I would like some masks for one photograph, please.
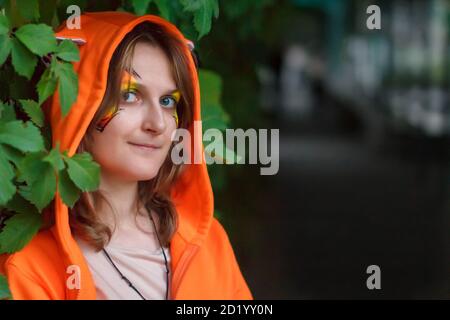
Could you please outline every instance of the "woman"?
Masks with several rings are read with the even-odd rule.
[[[172,24],[156,16],[148,15],[139,17],[123,12],[84,13],[81,17],[81,29],[67,29],[64,25],[56,33],[57,39],[70,39],[79,44],[80,61],[73,65],[79,79],[79,95],[67,116],[61,116],[58,93],[54,94],[45,107],[46,114],[52,128],[52,142],[54,147],[59,141],[61,151],[68,150],[68,155],[88,151],[100,166],[100,186],[96,192],[84,193],[72,209],[67,208],[57,191],[53,207],[46,213],[54,221],[49,229],[40,231],[24,249],[9,256],[4,265],[13,299],[252,299],[251,293],[242,275],[225,231],[213,215],[213,195],[203,155],[201,164],[174,164],[171,158],[174,143],[171,138],[177,128],[186,128],[190,133],[193,141],[184,141],[190,160],[196,156],[188,150],[201,150],[201,132],[194,131],[193,121],[200,121],[200,102],[197,71],[188,41]]]

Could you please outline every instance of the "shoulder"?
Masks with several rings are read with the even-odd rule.
[[[209,243],[214,245],[218,247],[228,246],[230,245],[230,241],[227,233],[223,226],[217,219],[218,218],[213,218],[210,229],[208,237]]]
[[[13,298],[31,297],[31,288],[35,288],[34,292],[46,292],[46,297],[54,296],[56,292],[64,293],[64,268],[59,249],[51,231],[45,230],[39,232],[23,249],[8,256],[5,261],[3,267],[9,283]],[[38,297],[43,299],[43,294]]]
[[[24,248],[19,251],[12,254],[7,258],[5,264],[13,264],[18,266],[22,266],[30,264],[35,264],[38,262],[42,262],[45,260],[54,262],[60,258],[59,251],[57,244],[50,230],[43,230],[36,234],[33,238]]]

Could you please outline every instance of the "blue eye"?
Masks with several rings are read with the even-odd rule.
[[[175,98],[171,96],[165,96],[160,99],[160,104],[165,108],[172,108],[176,106],[177,104],[177,102]]]
[[[133,103],[137,101],[137,96],[136,92],[132,91],[124,91],[122,94],[122,98],[124,102],[129,103]]]

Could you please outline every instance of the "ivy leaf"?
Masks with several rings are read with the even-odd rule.
[[[32,213],[39,214],[39,213],[34,205],[33,205],[28,201],[22,197],[19,193],[15,193],[15,194],[11,200],[5,205],[8,210],[18,213],[25,213],[23,214]]]
[[[213,14],[217,18],[219,14],[218,0],[182,0],[181,2],[184,8],[184,11],[193,12],[194,16],[194,25],[196,29],[199,33],[198,39],[199,39],[210,31],[211,27],[211,22]]]
[[[201,107],[203,127],[204,132],[210,128],[216,128],[220,130],[226,129],[230,120],[228,115],[220,105],[222,88],[222,84],[220,76],[213,72],[201,69],[199,70],[199,81],[202,94],[201,95]]]
[[[164,0],[154,0],[155,3],[158,8],[159,12],[160,12],[161,16],[167,20],[172,21],[172,17],[170,8],[170,4],[168,1]]]
[[[40,215],[35,213],[21,213],[14,215],[6,221],[5,226],[3,230],[0,234],[0,254],[7,253],[12,253],[21,250],[33,237],[39,230],[42,224],[42,219]]]
[[[65,168],[65,165],[63,160],[59,151],[59,142],[58,142],[56,147],[51,150],[48,155],[43,158],[43,161],[45,161],[51,164],[56,171],[59,171]]]
[[[210,31],[211,27],[211,22],[213,14],[214,9],[216,5],[217,0],[204,0],[204,2],[200,9],[194,12],[194,25],[197,30],[199,33],[198,39],[199,39]]]
[[[11,293],[9,289],[7,280],[5,276],[1,275],[0,276],[0,299],[10,299],[11,297]]]
[[[16,120],[16,116],[15,111],[13,106],[8,103],[2,103],[0,100],[0,122],[6,122]]]
[[[65,156],[63,157],[68,166],[68,173],[71,179],[75,184],[78,188],[85,192],[88,191],[92,191],[98,188],[100,175],[100,167],[97,163],[92,160],[92,157],[89,153],[85,152],[80,154],[76,154],[71,158]]]
[[[24,18],[28,20],[38,20],[40,16],[39,13],[39,2],[36,0],[21,0],[16,2],[20,15]]]
[[[184,11],[194,12],[200,9],[200,8],[205,0],[180,0],[184,8]]]
[[[21,104],[26,114],[29,116],[33,123],[34,123],[41,128],[44,124],[44,115],[42,110],[37,102],[33,100],[27,99],[28,100],[20,99],[19,101]]]
[[[66,61],[79,61],[80,58],[78,48],[72,41],[65,39],[64,39],[59,45],[56,51],[56,56]]]
[[[78,93],[78,79],[76,74],[71,63],[65,62],[54,62],[52,68],[54,72],[59,80],[59,95],[62,113],[64,117],[69,111],[72,104],[76,101]]]
[[[10,161],[15,164],[16,168],[20,162],[23,158],[23,156],[21,152],[14,148],[10,146],[2,144],[0,144],[0,153],[4,154],[5,157]]]
[[[10,53],[12,48],[12,44],[11,39],[9,36],[10,35],[0,35],[0,66],[3,65]]]
[[[10,25],[9,20],[7,16],[0,13],[0,35],[4,35],[8,33],[10,29]]]
[[[36,152],[31,152],[27,154],[21,160],[18,165],[18,182],[26,181],[30,186],[35,181],[41,177],[41,173],[45,170],[48,163],[43,162],[43,158],[47,155],[45,151],[40,151]]]
[[[57,47],[56,37],[55,39],[54,33],[51,27],[45,24],[26,24],[18,29],[15,33],[15,35],[30,51],[39,56],[43,56],[50,52],[54,52]]]
[[[42,75],[37,85],[37,90],[39,98],[39,104],[42,104],[49,96],[53,94],[56,88],[57,83],[57,79],[52,76],[50,70],[51,69],[46,69]]]
[[[12,180],[15,175],[14,169],[7,159],[4,154],[0,153],[0,182],[1,180],[0,187],[0,205],[4,205],[12,198],[16,191],[16,188]]]
[[[68,207],[73,208],[74,204],[75,204],[79,197],[81,192],[71,179],[67,171],[68,170],[61,170],[58,177],[58,188],[59,194],[60,194],[63,201]]]
[[[19,187],[19,193],[26,199],[36,206],[40,212],[49,204],[54,197],[56,190],[56,178],[54,170],[52,166],[48,163],[44,162],[43,171],[40,172],[39,178],[33,182],[31,186],[29,185]]]
[[[147,11],[148,5],[150,4],[151,0],[132,0],[132,5],[134,9],[134,12],[138,15],[144,15]]]
[[[37,59],[35,55],[31,52],[19,41],[15,38],[12,38],[12,63],[15,69],[18,74],[23,76],[30,80],[30,79],[34,72],[35,67],[37,63]]]
[[[12,121],[5,123],[0,123],[0,142],[6,144],[10,145],[15,148],[24,152],[29,151],[39,151],[44,149],[44,142],[39,129],[30,122],[29,121],[25,123],[18,121]]]

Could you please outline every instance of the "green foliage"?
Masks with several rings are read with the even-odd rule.
[[[162,0],[131,0],[131,8],[136,14],[141,15],[148,13],[156,13],[168,20],[180,26],[185,36],[199,39],[209,33],[211,29],[212,18],[218,18],[219,14],[219,5],[218,0],[174,0],[170,1]],[[191,32],[185,33],[187,27]],[[126,9],[127,5],[125,3],[125,8],[121,9]],[[152,12],[154,8],[156,12]]]
[[[48,53],[56,50],[56,39],[52,30],[51,27],[44,24],[28,24],[19,28],[15,33],[16,38],[20,40],[31,52],[39,56],[42,56]]]
[[[100,180],[100,167],[87,152],[69,157],[66,150],[61,152],[59,142],[52,148],[51,129],[44,116],[41,105],[58,89],[62,116],[67,115],[78,96],[78,79],[72,64],[80,59],[78,47],[69,40],[57,41],[54,35],[55,28],[67,17],[66,8],[72,4],[80,6],[82,11],[124,10],[141,14],[157,14],[177,25],[188,39],[200,39],[210,32],[213,20],[219,17],[219,0],[176,0],[172,1],[158,0],[89,1],[83,0],[0,0],[0,27],[0,142],[0,253],[12,253],[22,249],[42,227],[42,211],[51,204],[57,190],[66,205],[72,208],[83,192],[97,190]],[[229,124],[229,117],[221,105],[222,82],[219,75],[207,70],[200,70],[199,74],[202,91],[202,115],[206,129],[213,128],[224,130]],[[220,168],[216,168],[212,177],[214,186],[222,186],[226,178]],[[0,275],[0,299],[11,297],[6,279]],[[44,59],[50,62],[41,70],[39,61]]]
[[[64,116],[68,113],[71,105],[76,101],[78,93],[78,78],[73,68],[72,64],[65,62],[60,62],[53,58],[51,69],[51,73],[53,73],[58,80],[59,93],[62,112]]]
[[[33,123],[39,127],[42,127],[44,124],[44,115],[39,105],[36,101],[28,99],[27,100],[23,99],[19,99],[20,103],[21,103],[22,107],[28,116],[29,116]]]
[[[12,51],[11,49],[12,55],[12,64],[14,68],[18,74],[30,79],[33,74],[35,68],[38,60],[35,55],[28,50],[20,41],[15,38],[12,38]]]
[[[17,251],[23,248],[32,238],[38,231],[42,223],[41,215],[32,212],[30,213],[20,213],[14,215],[6,221],[6,225],[4,229],[0,234],[0,254],[5,253],[12,253]]]
[[[64,155],[64,160],[68,166],[67,172],[71,179],[79,189],[85,192],[90,191],[97,190],[99,182],[100,168],[98,164],[92,162],[92,156],[88,153],[83,153],[81,154],[76,154],[71,158]]]

